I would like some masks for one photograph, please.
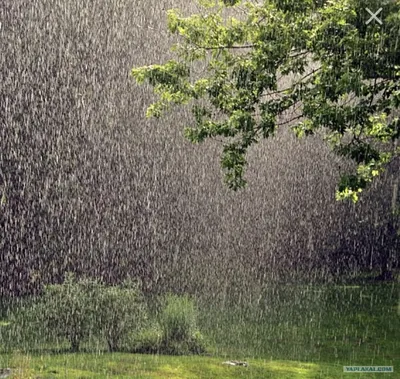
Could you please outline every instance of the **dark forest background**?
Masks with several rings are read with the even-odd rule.
[[[189,13],[200,11],[193,1],[117,0],[1,0],[0,8],[0,295],[20,295],[39,291],[43,284],[62,281],[66,271],[98,277],[108,282],[117,282],[128,277],[140,277],[147,292],[163,291],[216,293],[230,289],[244,291],[269,280],[331,280],[342,275],[352,276],[387,265],[398,268],[397,241],[387,223],[390,212],[392,182],[399,168],[392,166],[356,204],[335,201],[335,189],[339,176],[351,164],[332,154],[321,140],[316,137],[298,141],[289,130],[282,129],[274,139],[264,142],[251,151],[247,176],[249,183],[248,189],[234,193],[223,185],[219,162],[222,143],[218,141],[195,146],[185,140],[182,134],[185,119],[191,115],[182,109],[158,121],[145,119],[145,112],[152,99],[150,88],[136,86],[129,74],[132,67],[165,61],[170,55],[169,46],[173,42],[166,32],[165,12],[167,8],[178,7]]]

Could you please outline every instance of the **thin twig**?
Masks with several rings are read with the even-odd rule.
[[[299,115],[291,119],[281,123],[278,123],[277,126],[281,126],[289,123],[293,121],[301,118],[305,116],[302,114],[300,115]]]

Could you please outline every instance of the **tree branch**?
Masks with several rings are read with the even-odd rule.
[[[278,123],[277,126],[280,126],[285,125],[291,122],[301,118],[305,116],[302,114],[300,115],[299,115],[291,119],[281,123]]]
[[[321,67],[318,68],[313,70],[309,73],[302,77],[301,79],[291,86],[284,89],[268,93],[267,93],[262,96],[268,96],[285,92],[292,89],[299,84],[302,83],[303,80],[312,75],[321,69]]]
[[[205,46],[197,45],[196,43],[196,47],[200,48],[198,49],[203,49],[207,51],[212,50],[216,50],[235,49],[243,49],[254,48],[255,46],[254,44],[242,45],[224,46],[225,45],[217,46]]]

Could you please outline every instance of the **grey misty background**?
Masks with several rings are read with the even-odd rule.
[[[128,277],[141,277],[146,291],[155,293],[167,290],[218,295],[227,292],[250,294],[267,280],[331,280],[340,272],[355,274],[360,270],[380,265],[384,255],[395,266],[395,251],[387,249],[389,235],[385,221],[390,210],[392,170],[378,181],[357,205],[336,202],[334,192],[340,171],[351,166],[332,154],[317,137],[298,141],[284,128],[274,137],[251,150],[247,175],[249,187],[235,194],[224,187],[219,162],[222,142],[212,141],[196,146],[183,139],[182,128],[191,117],[188,109],[180,110],[160,120],[145,120],[145,109],[153,100],[150,88],[137,86],[129,75],[132,67],[167,61],[171,56],[169,47],[173,40],[166,31],[165,11],[174,7],[183,9],[187,14],[200,11],[194,1],[126,0],[2,0],[0,7],[0,189],[1,193],[0,294],[20,295],[38,291],[42,284],[61,281],[66,271],[88,274],[112,283]]]

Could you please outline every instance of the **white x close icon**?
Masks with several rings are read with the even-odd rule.
[[[369,8],[365,8],[367,11],[371,16],[371,18],[367,21],[366,22],[367,26],[372,20],[376,20],[380,25],[382,25],[382,21],[378,18],[376,17],[382,10],[382,8],[378,9],[379,10],[375,13],[372,12]]]

